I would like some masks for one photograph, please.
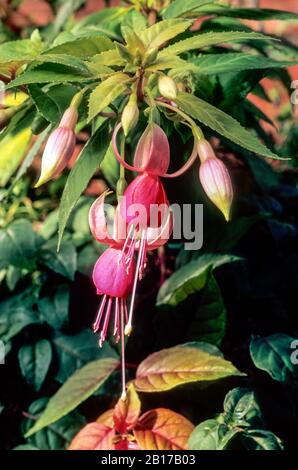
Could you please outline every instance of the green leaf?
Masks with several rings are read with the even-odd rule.
[[[112,42],[109,38],[104,36],[100,33],[95,32],[93,33],[90,32],[90,37],[85,37],[77,38],[71,41],[63,43],[45,50],[43,54],[63,54],[77,57],[86,58],[107,50],[111,49],[114,47]]]
[[[224,402],[224,420],[227,425],[237,426],[246,428],[250,426],[254,426],[263,427],[264,424],[261,410],[257,401],[254,391],[246,388],[242,388],[238,387],[230,391],[226,396]]]
[[[255,153],[269,158],[278,159],[283,159],[274,153],[258,140],[256,136],[241,126],[241,124],[232,117],[217,108],[195,96],[185,93],[179,93],[175,101],[182,110],[186,112],[191,116],[210,128],[238,145]]]
[[[132,9],[128,11],[128,12],[124,17],[121,23],[121,26],[131,28],[134,32],[139,33],[140,33],[145,29],[148,27],[147,20],[147,18],[140,12],[134,9]]]
[[[89,104],[89,112],[88,119],[89,121],[97,115],[103,110],[120,95],[125,91],[126,87],[126,83],[129,79],[129,77],[123,73],[117,73],[100,83],[94,90],[90,95]]]
[[[38,83],[55,83],[76,82],[80,82],[84,81],[90,77],[90,74],[84,74],[79,73],[77,69],[59,64],[51,63],[43,63],[45,64],[38,65],[33,68],[27,70],[16,78],[17,79],[11,81],[7,86],[7,89],[23,85]]]
[[[156,23],[142,32],[140,33],[140,37],[148,49],[156,49],[166,42],[180,34],[190,27],[192,21],[177,19],[171,19],[162,21]]]
[[[55,329],[60,329],[66,324],[68,320],[69,300],[69,289],[67,285],[59,285],[55,290],[55,292],[53,296],[44,297],[38,301],[38,308],[41,320],[46,322]]]
[[[74,96],[78,91],[78,87],[74,85],[64,84],[66,85],[58,84],[60,85],[55,85],[50,87],[47,92],[47,95],[55,102],[57,107],[58,107],[61,118],[65,110],[69,105],[71,101]]]
[[[241,434],[241,439],[243,443],[247,450],[283,450],[282,444],[279,438],[274,434],[271,431],[259,429],[249,429]]]
[[[175,0],[170,3],[170,5],[163,11],[163,15],[162,15],[164,19],[175,18],[183,16],[183,15],[207,4],[214,3],[215,0]]]
[[[210,419],[201,423],[195,428],[190,436],[188,443],[188,450],[217,450],[219,443],[220,439],[219,435],[221,426],[216,419]]]
[[[185,385],[191,383],[206,383],[215,381],[232,376],[239,376],[243,375],[233,364],[217,354],[210,353],[205,349],[200,348],[192,343],[173,347],[156,352],[147,357],[138,367],[134,384],[137,390],[141,392],[160,392],[170,390],[180,385]]]
[[[197,73],[209,75],[223,73],[237,72],[245,70],[254,69],[282,68],[294,65],[294,61],[279,61],[268,58],[269,57],[255,55],[239,52],[240,53],[208,54],[202,55],[192,60],[192,63],[198,67]]]
[[[36,323],[41,323],[36,313],[33,308],[35,300],[32,290],[26,290],[20,294],[10,297],[6,300],[0,303],[0,337],[3,342],[6,343],[29,325]]]
[[[35,388],[35,390],[39,391],[46,377],[52,358],[52,350],[50,342],[45,339],[43,339],[31,345],[25,345],[21,347],[18,353],[18,357],[21,371],[27,382]]]
[[[36,233],[33,230],[30,222],[24,219],[18,219],[0,231],[0,270],[10,265],[28,269],[33,269],[35,265],[34,259],[43,241],[41,237]]]
[[[238,18],[250,20],[257,20],[261,21],[266,20],[289,20],[298,21],[298,14],[294,12],[290,11],[281,10],[275,9],[245,8],[240,8],[211,5],[208,5],[200,10],[194,11],[194,15],[197,16],[201,14],[205,16],[206,15],[215,15],[232,18]]]
[[[20,451],[27,451],[36,450],[40,450],[40,449],[33,445],[29,444],[22,444],[20,445],[15,447],[11,450]]]
[[[101,359],[109,357],[117,358],[118,357],[114,350],[111,347],[108,342],[105,342],[102,348],[98,348],[98,339],[90,329],[84,329],[75,335],[66,335],[59,332],[56,332],[54,336],[53,341],[59,361],[59,366],[56,378],[59,382],[64,383],[75,371],[94,359]]]
[[[76,250],[72,242],[68,241],[63,242],[60,247],[59,252],[57,252],[56,246],[56,240],[52,239],[44,244],[43,248],[39,255],[39,261],[53,271],[72,280],[74,279],[75,272],[77,267],[77,257]]]
[[[39,450],[65,450],[74,436],[86,423],[85,419],[82,415],[75,411],[52,424],[51,424],[35,434],[28,439],[29,445],[36,447]],[[28,410],[29,415],[35,418],[35,419],[26,418],[22,424],[23,433],[26,433],[32,426],[36,420],[44,410],[48,402],[48,398],[40,398],[31,404]]]
[[[204,288],[208,279],[209,273],[211,271],[215,268],[223,264],[239,260],[240,258],[230,255],[223,255],[219,254],[217,255],[204,255],[194,261],[192,261],[179,269],[173,274],[170,277],[162,286],[158,294],[157,301],[157,305],[170,305],[175,306],[184,300],[190,295]]]
[[[94,55],[88,64],[89,68],[95,73],[100,73],[102,66],[124,66],[126,62],[122,59],[118,51],[118,49],[113,49]],[[111,73],[113,73],[113,69],[111,69]]]
[[[157,59],[153,64],[146,67],[146,70],[151,71],[163,70],[170,69],[176,69],[186,71],[188,70],[196,72],[196,66],[189,62],[184,60],[177,56],[173,56],[167,55],[167,56]]]
[[[82,368],[76,371],[62,386],[58,391],[50,400],[43,414],[34,425],[27,433],[25,437],[28,437],[45,427],[55,422],[76,408],[81,403],[91,396],[105,381],[112,373],[118,365],[118,360],[110,358],[108,359],[102,359],[91,362]]]
[[[57,123],[60,117],[60,112],[58,107],[54,100],[37,85],[30,85],[29,88],[30,95],[36,107],[39,112],[44,118],[50,122]]]
[[[229,42],[234,42],[252,40],[258,40],[269,41],[273,39],[260,33],[240,32],[232,32],[211,32],[198,34],[169,46],[164,49],[159,53],[158,58],[164,57],[169,54],[172,55],[181,54],[191,50],[200,49],[205,47],[224,43]]]
[[[33,62],[33,60],[27,63],[31,63],[33,67],[40,63],[57,64],[64,65],[71,68],[75,69],[77,72],[87,76],[89,75],[89,69],[86,63],[82,60],[76,57],[71,56],[64,54],[42,54],[36,57]]]
[[[27,39],[24,40],[19,40],[11,41],[1,44],[0,55],[0,64],[6,64],[12,62],[23,63],[36,57],[41,50],[42,45],[34,41]]]
[[[186,337],[191,340],[198,340],[217,345],[220,345],[225,335],[226,323],[226,311],[220,289],[213,275],[211,274],[202,292],[199,305],[195,307],[196,311],[194,319],[190,322],[186,333]]]
[[[267,337],[253,337],[250,344],[250,353],[253,361],[256,367],[267,372],[274,380],[296,386],[298,385],[298,374],[296,362],[294,359],[295,353],[295,349],[293,345],[295,344],[295,339],[283,333],[277,333]]]
[[[23,276],[23,272],[21,268],[15,267],[10,265],[7,269],[6,274],[6,278],[5,278],[7,286],[11,292],[12,291],[16,288],[16,286],[19,281]]]
[[[108,129],[108,125],[107,123],[100,127],[87,143],[81,152],[75,164],[70,173],[64,188],[59,209],[59,233],[58,246],[60,246],[65,227],[71,212],[80,196],[87,186],[91,178],[100,165],[104,157],[110,142],[111,137]]]

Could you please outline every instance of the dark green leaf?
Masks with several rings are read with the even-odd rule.
[[[97,359],[111,357],[117,358],[118,357],[114,350],[111,347],[108,342],[105,342],[102,348],[98,348],[98,338],[94,335],[90,329],[83,329],[80,333],[73,335],[67,335],[56,332],[53,341],[54,346],[55,346],[59,361],[59,367],[56,379],[63,384],[70,375],[87,363],[92,360]]]
[[[19,333],[22,329],[31,324],[40,322],[37,314],[33,309],[35,298],[33,292],[30,290],[26,290],[20,294],[10,297],[6,300],[0,303],[0,337],[2,341],[6,342]]]
[[[29,445],[35,447],[39,450],[63,450],[67,448],[72,439],[77,433],[86,423],[85,419],[82,415],[75,411],[52,424],[51,424],[35,434],[28,439]],[[46,407],[48,402],[48,398],[40,398],[31,404],[29,408],[28,413],[34,417],[35,419],[26,418],[22,424],[23,432],[26,433],[32,426]]]
[[[56,123],[60,117],[60,113],[58,107],[55,102],[47,93],[43,92],[41,88],[37,85],[29,85],[29,91],[32,98],[36,107],[41,115],[50,122]]]
[[[283,333],[277,333],[267,337],[255,337],[251,340],[250,347],[250,353],[253,361],[256,367],[269,373],[274,380],[284,383],[297,386],[298,382],[298,374],[297,363],[295,360],[295,339]]]
[[[31,345],[25,345],[20,348],[18,355],[19,362],[22,374],[25,378],[27,382],[31,385],[38,391],[41,387],[46,377],[52,358],[52,350],[50,342],[45,339],[43,339]]]
[[[294,61],[286,60],[282,61],[274,60],[264,56],[258,55],[254,55],[240,52],[233,53],[211,54],[202,55],[191,61],[198,67],[198,73],[210,75],[212,74],[231,73],[231,71],[234,73],[244,70],[253,69],[266,69],[287,67],[294,64]]]
[[[224,419],[226,424],[228,425],[244,427],[255,426],[263,427],[264,424],[261,410],[257,401],[254,391],[249,389],[239,387],[232,390],[226,395],[224,402]]]
[[[238,257],[230,255],[222,255],[204,255],[196,260],[185,265],[176,271],[162,286],[158,294],[157,305],[166,305],[166,304],[174,306],[185,300],[188,296],[204,288],[208,279],[209,271],[223,264],[239,260]]]
[[[30,222],[24,219],[20,219],[15,221],[5,228],[0,231],[0,270],[10,265],[23,268],[32,269],[35,267],[34,259],[43,241],[41,237],[33,231]]]
[[[232,117],[217,108],[195,96],[185,93],[180,93],[176,99],[178,106],[193,117],[223,136],[241,146],[257,154],[271,158],[279,159],[282,158],[275,154],[259,141],[255,135],[244,128]]]
[[[202,292],[199,305],[196,309],[195,317],[190,323],[186,335],[186,337],[190,339],[203,341],[214,344],[220,345],[225,335],[226,321],[226,310],[219,287],[213,275],[211,274]]]
[[[73,280],[77,266],[77,256],[75,247],[71,241],[64,241],[60,247],[59,252],[57,252],[56,245],[56,241],[57,240],[53,239],[47,242],[46,242],[39,256],[39,262],[45,265],[50,269],[59,274]]]
[[[48,296],[43,298],[38,301],[38,307],[41,320],[47,322],[51,326],[56,329],[60,329],[64,326],[68,319],[69,301],[69,289],[67,285],[60,285],[55,291],[54,296]]]
[[[17,79],[11,81],[7,86],[7,89],[23,85],[41,83],[55,83],[80,82],[84,81],[88,78],[88,74],[82,75],[84,74],[79,73],[77,69],[59,64],[51,63],[44,63],[46,64],[37,65],[36,67],[27,70],[16,78]]]
[[[243,443],[247,450],[283,450],[282,444],[279,438],[274,434],[271,431],[259,429],[249,429],[241,434],[241,439]]]

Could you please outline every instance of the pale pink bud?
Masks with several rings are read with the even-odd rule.
[[[132,129],[134,129],[138,122],[139,118],[139,111],[137,103],[137,99],[135,94],[132,94],[129,100],[122,113],[122,115],[121,119],[123,130],[126,137]]]
[[[72,106],[70,106],[70,107],[66,109],[62,117],[60,122],[59,127],[65,127],[74,130],[78,120],[78,112],[76,107]]]
[[[227,169],[223,162],[216,157],[210,143],[204,140],[200,140],[198,143],[198,152],[202,163],[199,170],[200,181],[205,192],[209,198],[223,214],[226,220],[230,221],[230,213],[233,196],[233,191],[231,179]]]
[[[170,100],[174,100],[177,96],[177,88],[175,83],[173,79],[170,77],[166,75],[160,75],[158,81],[158,86],[160,94],[165,98]]]
[[[75,149],[76,139],[74,130],[78,117],[78,113],[75,107],[69,107],[65,112],[61,120],[59,127],[52,132],[48,139],[43,153],[41,165],[41,173],[39,179],[35,185],[35,189],[61,173],[68,163]]]

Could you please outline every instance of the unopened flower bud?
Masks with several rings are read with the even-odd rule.
[[[233,196],[233,191],[231,179],[227,169],[223,162],[215,156],[215,154],[211,146],[208,141],[203,139],[199,141],[197,146],[201,164],[199,171],[199,175],[202,186],[206,194],[209,198],[222,213],[228,222],[230,219],[230,213]]]
[[[76,107],[72,106],[69,106],[71,107],[67,108],[63,115],[59,125],[59,127],[65,127],[69,129],[74,130],[78,120],[78,112]]]
[[[75,106],[70,106],[65,112],[60,122],[59,127],[52,132],[47,141],[42,158],[41,169],[41,173],[39,179],[35,185],[36,188],[47,182],[52,178],[60,174],[62,170],[66,167],[74,151],[76,140],[74,130],[78,117],[78,112]]]
[[[170,100],[174,100],[177,96],[177,88],[175,83],[173,79],[170,77],[166,75],[160,75],[158,81],[158,86],[160,94],[165,98]]]
[[[126,137],[132,129],[137,125],[139,118],[139,111],[137,102],[137,98],[135,93],[132,93],[128,102],[123,111],[121,119],[123,130]]]

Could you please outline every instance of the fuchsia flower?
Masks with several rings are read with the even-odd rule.
[[[223,162],[217,158],[212,147],[206,139],[200,139],[197,146],[199,155],[201,162],[199,173],[201,183],[208,197],[223,214],[226,220],[229,221],[230,217],[231,206],[233,198],[233,189],[231,179],[227,169]]]
[[[43,153],[41,167],[41,174],[35,186],[37,188],[51,179],[56,176],[58,176],[68,163],[74,151],[76,140],[74,129],[76,125],[78,117],[78,112],[75,106],[70,106],[64,113],[59,125],[50,135],[48,139]]]
[[[133,284],[135,266],[133,258],[128,269],[123,255],[120,249],[113,248],[109,248],[101,255],[95,265],[93,272],[93,281],[97,289],[97,293],[103,296],[100,306],[93,328],[95,333],[101,329],[99,342],[100,348],[106,338],[110,318],[112,314],[112,310],[114,310],[114,325],[113,334],[118,342],[120,338],[124,323],[128,318],[126,301],[127,297],[131,292]]]

